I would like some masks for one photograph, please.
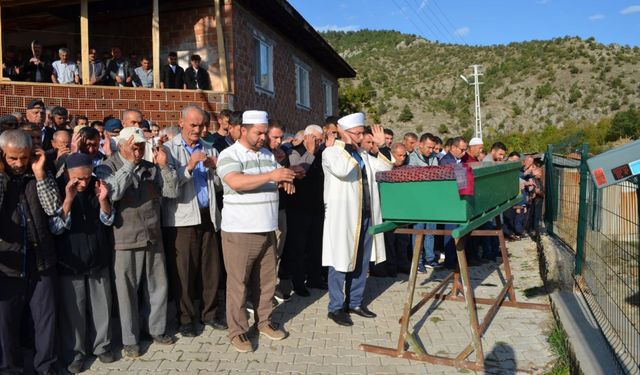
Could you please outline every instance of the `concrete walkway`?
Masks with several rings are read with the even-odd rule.
[[[366,319],[354,316],[354,327],[341,327],[326,318],[328,297],[325,291],[313,290],[309,298],[294,297],[290,301],[277,307],[274,314],[274,321],[282,322],[291,335],[281,342],[272,342],[263,337],[253,337],[257,349],[254,353],[238,354],[229,344],[225,333],[207,328],[196,338],[183,338],[177,335],[178,341],[172,346],[144,345],[145,354],[137,360],[122,359],[107,365],[95,360],[86,374],[225,374],[230,373],[253,374],[297,373],[306,374],[441,374],[474,373],[471,371],[366,353],[357,349],[361,343],[388,346],[396,346],[399,329],[398,319],[406,297],[407,275],[400,275],[396,278],[369,278],[366,301],[370,301],[369,308],[379,315],[374,319]],[[554,359],[546,340],[546,333],[552,321],[551,313],[502,307],[482,339],[487,363],[498,367],[485,371],[492,374],[541,373],[549,369]],[[470,330],[464,304],[455,302],[436,302],[421,310],[410,322],[428,353],[454,356],[470,342]],[[518,299],[522,302],[548,303],[548,295],[535,295],[542,289],[535,244],[528,239],[508,244]],[[496,297],[502,284],[494,262],[487,265],[472,268],[471,276],[477,297]],[[448,273],[444,269],[419,275],[417,294],[430,289]],[[479,315],[481,320],[489,306],[479,306]]]

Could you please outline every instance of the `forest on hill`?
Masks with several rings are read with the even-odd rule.
[[[481,105],[485,144],[497,139],[505,140],[513,150],[542,151],[547,143],[567,143],[575,146],[588,141],[596,153],[626,139],[638,139],[640,132],[640,74],[640,48],[613,44],[604,45],[591,38],[568,37],[489,46],[474,46],[436,43],[423,38],[394,31],[361,30],[354,32],[324,32],[323,36],[357,72],[356,79],[340,80],[339,105],[341,113],[365,111],[371,122],[379,122],[399,133],[410,131],[421,133],[428,131],[445,138],[456,135],[472,136],[474,124],[474,89],[459,77],[471,75],[470,65],[481,64]]]

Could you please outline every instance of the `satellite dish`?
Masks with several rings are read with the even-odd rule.
[[[468,80],[467,79],[464,75],[460,75],[460,78],[465,81],[465,83],[469,84]]]

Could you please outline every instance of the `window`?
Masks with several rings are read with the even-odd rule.
[[[296,105],[306,108],[310,108],[310,98],[309,91],[310,93],[309,83],[309,68],[299,62],[295,62],[296,86]]]
[[[327,80],[323,80],[323,86],[324,108],[324,115],[328,117],[333,115],[333,86],[331,82]]]
[[[266,91],[270,93],[274,93],[273,72],[273,45],[263,38],[255,35],[255,73],[254,82],[257,89]]]

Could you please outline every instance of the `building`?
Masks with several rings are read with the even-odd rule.
[[[0,3],[2,51],[17,50],[23,61],[31,57],[30,42],[35,38],[42,43],[45,56],[54,61],[58,47],[67,47],[73,56],[80,55],[82,76],[89,76],[89,47],[97,49],[99,58],[113,47],[120,47],[126,59],[131,52],[139,59],[143,56],[150,56],[154,67],[165,65],[168,51],[178,51],[179,65],[186,69],[190,54],[199,54],[212,82],[212,91],[197,91],[82,85],[68,85],[7,81],[0,81],[0,114],[22,110],[32,98],[42,98],[48,106],[60,105],[69,109],[71,114],[86,114],[92,121],[110,115],[119,116],[125,108],[138,108],[149,119],[164,125],[177,124],[180,108],[189,103],[199,104],[209,111],[218,111],[225,108],[237,110],[262,109],[290,130],[300,129],[311,123],[320,123],[326,116],[337,114],[337,78],[355,77],[355,72],[287,1],[283,0],[104,0],[100,1],[86,0],[4,0]],[[155,87],[159,87],[159,69],[154,69]]]

